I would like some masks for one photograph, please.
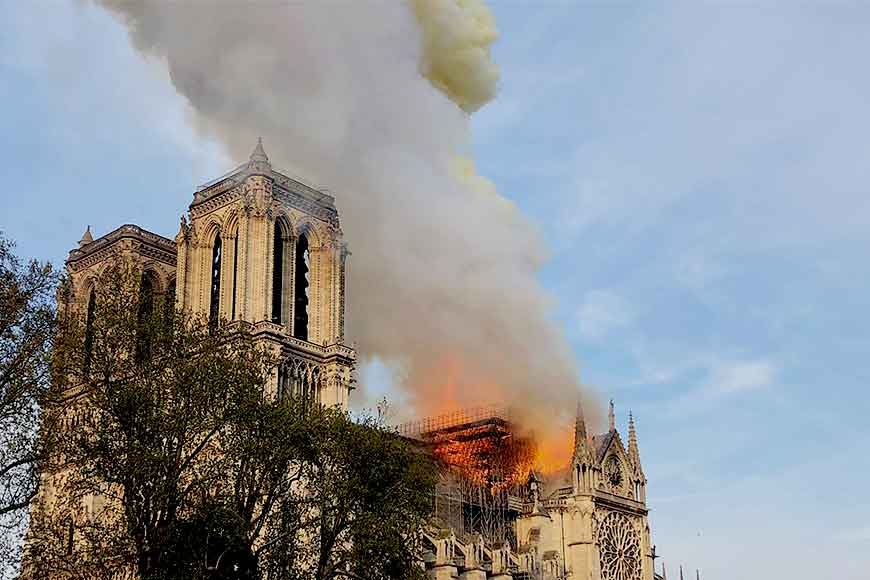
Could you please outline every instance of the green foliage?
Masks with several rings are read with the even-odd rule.
[[[258,572],[256,559],[250,547],[247,523],[232,510],[218,504],[203,504],[188,517],[180,520],[171,533],[158,570],[154,570],[150,575],[153,580],[238,580],[258,578]]]
[[[314,461],[307,466],[306,480],[312,500],[312,508],[319,521],[313,532],[315,540],[312,544],[317,564],[313,574],[307,577],[325,580],[336,578],[397,579],[424,577],[421,570],[415,565],[420,553],[421,535],[430,513],[435,470],[429,458],[411,449],[407,443],[371,418],[356,423],[341,415],[333,418]]]
[[[429,513],[434,472],[427,459],[375,420],[354,421],[342,411],[294,399],[277,400],[268,394],[275,362],[267,343],[256,340],[244,324],[216,324],[167,307],[164,297],[143,292],[139,271],[109,267],[94,284],[95,298],[92,308],[80,303],[65,305],[53,361],[54,386],[46,420],[58,425],[54,461],[58,500],[41,511],[34,527],[32,555],[41,572],[63,571],[71,578],[106,578],[120,569],[133,570],[143,580],[173,580],[206,578],[327,580],[353,578],[404,580],[419,577],[417,558],[421,532]],[[73,520],[76,542],[63,535]],[[81,514],[83,503],[91,506],[88,514]]]
[[[243,411],[262,400],[264,387],[271,372],[271,359],[243,327],[222,325],[211,328],[204,321],[164,307],[162,296],[149,296],[141,292],[141,275],[135,270],[118,267],[107,269],[94,284],[95,305],[66,304],[54,356],[54,387],[49,408],[51,418],[59,425],[55,469],[67,474],[61,494],[67,505],[55,517],[75,517],[76,505],[97,496],[101,512],[88,520],[90,526],[104,525],[105,538],[99,541],[101,558],[132,564],[143,578],[159,571],[165,550],[179,522],[197,510],[204,497],[223,479],[229,457],[220,452],[221,440],[242,419]]]
[[[49,264],[32,261],[25,264],[13,253],[14,245],[0,234],[0,577],[6,577],[15,572],[26,510],[38,489],[38,466],[43,453],[43,443],[38,435],[39,401],[48,388],[50,350],[55,326],[55,292],[57,277]]]

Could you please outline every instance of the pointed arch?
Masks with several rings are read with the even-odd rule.
[[[288,325],[290,321],[291,304],[290,300],[293,265],[292,259],[294,246],[292,237],[293,229],[291,221],[281,212],[274,221],[272,241],[272,290],[271,319],[274,324]]]
[[[148,327],[149,319],[154,311],[156,295],[159,291],[159,286],[158,275],[152,270],[148,269],[144,269],[141,276],[139,288],[137,324],[136,360],[141,362],[150,356],[151,348],[151,344]]]
[[[307,216],[303,216],[296,222],[295,233],[297,237],[304,235],[308,241],[310,247],[315,248],[320,245],[324,235],[319,226],[313,219]]]
[[[239,275],[240,222],[238,210],[233,209],[226,218],[221,228],[223,249],[223,271],[222,278],[229,291],[228,304],[221,310],[231,320],[238,319],[237,310]]]
[[[232,209],[227,215],[223,221],[223,223],[220,227],[221,231],[225,232],[225,236],[236,235],[239,225],[239,220],[240,218],[238,209]]]
[[[84,352],[83,369],[85,375],[89,374],[93,358],[94,336],[94,323],[96,307],[96,286],[93,284],[89,284],[88,296],[86,304],[84,342],[83,348]]]
[[[221,234],[222,230],[222,225],[214,215],[203,218],[205,223],[202,225],[193,224],[200,233],[198,237],[200,243],[211,247],[216,236]]]
[[[218,227],[210,244],[211,254],[209,277],[210,282],[209,289],[209,320],[210,324],[216,324],[219,319],[220,313],[220,299],[223,247],[220,229]]]
[[[167,321],[170,321],[174,315],[176,304],[177,281],[175,275],[169,279],[164,296],[164,315]]]
[[[310,265],[310,257],[308,233],[303,232],[296,238],[294,256],[294,304],[293,337],[307,341],[309,336],[309,297],[310,281],[309,277]]]

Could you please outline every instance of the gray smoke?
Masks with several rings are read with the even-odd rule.
[[[468,116],[421,74],[425,48],[420,25],[410,5],[393,1],[240,2],[96,0],[123,20],[137,49],[164,61],[176,90],[191,103],[193,125],[205,135],[218,138],[236,161],[245,160],[260,135],[275,166],[309,178],[335,195],[350,248],[348,300],[349,331],[365,357],[376,356],[400,369],[403,385],[418,416],[482,402],[517,404],[539,417],[570,417],[580,388],[572,354],[559,330],[548,320],[549,302],[535,275],[546,252],[531,225],[477,175],[457,176],[457,154],[468,151]]]

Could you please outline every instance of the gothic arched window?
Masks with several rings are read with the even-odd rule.
[[[306,234],[301,234],[296,242],[295,263],[294,313],[294,320],[293,333],[294,337],[304,340],[308,340],[308,309],[309,299],[308,295],[309,283],[308,275],[309,269],[309,257],[308,240]]]
[[[67,528],[66,535],[67,545],[66,549],[67,555],[72,555],[74,551],[75,543],[75,525],[74,521],[72,517],[67,517]]]
[[[287,390],[289,379],[287,368],[287,364],[281,364],[278,369],[278,376],[277,395],[279,400],[285,399],[288,395]]]
[[[164,314],[167,321],[171,321],[175,311],[176,291],[176,280],[172,279],[168,285],[164,301]]]
[[[150,340],[149,336],[150,330],[149,326],[150,322],[150,318],[154,308],[154,287],[153,274],[147,271],[142,274],[139,291],[139,302],[137,316],[138,327],[137,332],[139,335],[137,339],[136,354],[136,359],[140,362],[148,357],[150,353]]]
[[[232,283],[231,314],[231,320],[236,320],[236,298],[238,274],[238,251],[239,241],[238,228],[234,237],[233,250],[233,260]]]
[[[84,343],[84,360],[83,367],[85,375],[89,373],[92,361],[94,340],[94,322],[96,302],[96,293],[93,287],[89,294],[86,312]]]
[[[219,316],[220,296],[221,269],[222,249],[222,240],[219,232],[215,238],[213,246],[211,265],[210,305],[209,316],[209,321],[213,324],[217,322]]]
[[[282,324],[282,310],[284,278],[284,244],[283,233],[280,221],[276,219],[275,223],[273,237],[273,269],[272,292],[272,322],[278,324]]]
[[[139,303],[138,318],[140,323],[144,321],[153,311],[154,301],[154,284],[153,275],[149,272],[144,272],[141,279],[139,293]]]

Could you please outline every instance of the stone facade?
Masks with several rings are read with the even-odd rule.
[[[274,170],[260,142],[247,162],[223,177],[198,189],[173,241],[129,223],[94,241],[88,228],[77,249],[71,250],[67,263],[74,303],[85,308],[93,282],[107,265],[119,259],[138,268],[151,279],[156,293],[174,293],[177,306],[195,314],[251,323],[255,334],[269,343],[282,360],[273,382],[274,394],[302,391],[323,404],[347,406],[350,391],[354,388],[355,349],[345,344],[344,321],[346,259],[349,253],[344,242],[333,197]]]
[[[578,413],[575,430],[575,450],[567,486],[555,488],[547,497],[540,497],[533,489],[530,493],[530,510],[517,520],[517,536],[521,546],[526,546],[539,555],[539,563],[545,576],[560,577],[570,572],[575,577],[597,580],[652,580],[654,576],[654,551],[651,543],[645,494],[646,480],[641,465],[633,417],[629,421],[629,446],[625,448],[616,427],[611,402],[609,431],[591,438],[587,433],[582,411]]]
[[[520,497],[508,498],[511,504],[519,502],[518,513],[510,518],[512,542],[485,543],[480,534],[468,533],[458,536],[453,529],[443,528],[430,531],[426,538],[428,547],[424,560],[430,579],[453,578],[482,580],[511,578],[607,580],[654,580],[660,577],[654,571],[655,549],[651,542],[646,495],[646,479],[642,468],[633,417],[629,418],[628,448],[624,446],[615,425],[613,407],[611,402],[609,429],[605,434],[590,436],[580,407],[575,422],[574,452],[569,469],[543,479],[532,473]]]

